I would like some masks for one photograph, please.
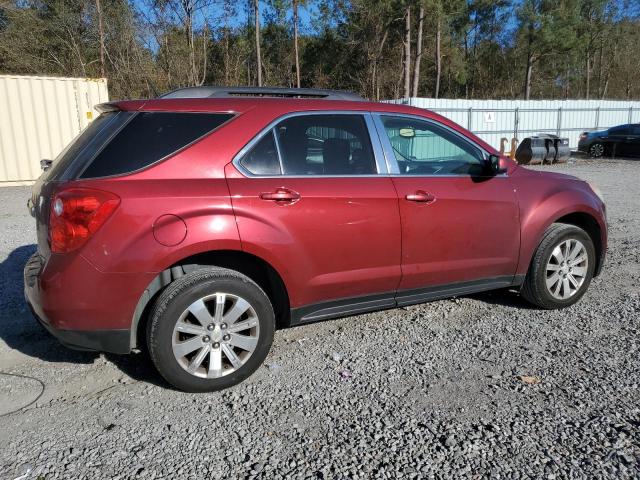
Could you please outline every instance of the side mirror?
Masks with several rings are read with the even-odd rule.
[[[488,162],[488,166],[491,174],[496,175],[506,173],[507,171],[506,165],[499,155],[493,154],[489,156]]]
[[[52,160],[48,159],[42,159],[41,161],[40,159],[40,164],[41,168],[43,171],[47,171],[51,166],[53,162]]]

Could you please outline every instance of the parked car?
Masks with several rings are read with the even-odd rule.
[[[63,151],[35,184],[29,206],[37,222],[38,249],[24,269],[25,295],[37,319],[67,347],[125,354],[145,347],[161,375],[176,388],[194,392],[218,390],[241,382],[261,365],[270,349],[276,327],[289,326],[494,289],[515,288],[533,305],[546,309],[563,308],[578,302],[602,267],[607,244],[605,205],[596,190],[584,181],[566,175],[529,170],[518,165],[463,128],[430,111],[400,105],[367,102],[352,95],[335,91],[198,87],[179,90],[159,99],[115,102],[100,106],[101,115]]]
[[[602,131],[584,132],[579,136],[578,150],[587,154],[594,158],[598,158],[604,156],[630,156],[628,157],[640,156],[640,124],[627,124],[609,128]]]

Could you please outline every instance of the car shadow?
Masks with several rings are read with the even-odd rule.
[[[466,297],[471,298],[490,304],[497,305],[525,310],[535,310],[536,308],[520,296],[517,291],[506,287],[505,289],[493,290],[469,295]]]
[[[155,368],[147,351],[135,351],[127,355],[123,355],[104,353],[104,358],[111,363],[123,373],[133,380],[154,385],[164,389],[177,390],[177,389],[164,380],[164,379]]]

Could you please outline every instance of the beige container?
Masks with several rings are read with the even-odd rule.
[[[54,159],[74,137],[99,115],[94,106],[108,101],[107,79],[101,79],[0,75],[0,186],[32,184],[41,174],[40,159]]]

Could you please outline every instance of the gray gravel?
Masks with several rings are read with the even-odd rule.
[[[599,184],[608,202],[611,240],[605,269],[582,301],[568,310],[547,312],[532,309],[511,292],[495,292],[365,315],[279,331],[266,365],[241,385],[224,392],[200,395],[185,394],[168,389],[142,355],[123,357],[72,352],[59,345],[33,322],[22,301],[21,268],[34,246],[34,229],[25,207],[27,188],[0,188],[0,261],[0,370],[36,378],[0,377],[0,477],[49,478],[431,478],[640,478],[640,382],[638,330],[640,319],[640,161],[581,161],[547,168],[576,175]],[[15,413],[6,415],[43,393],[37,402]]]

